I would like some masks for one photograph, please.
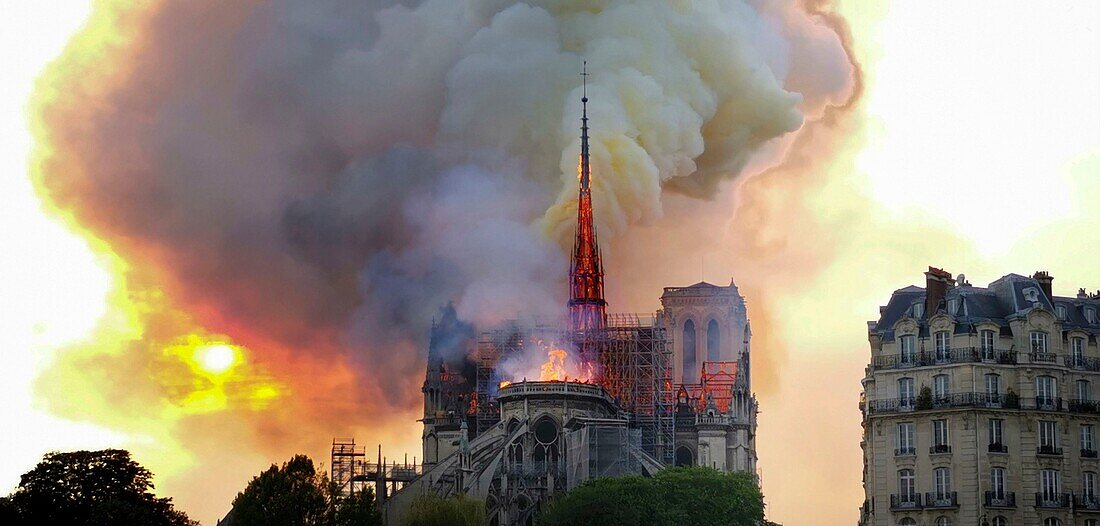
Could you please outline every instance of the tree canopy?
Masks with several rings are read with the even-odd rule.
[[[636,476],[592,479],[556,500],[539,518],[539,526],[670,526],[686,524],[701,526],[754,526],[764,521],[764,508],[763,497],[752,476],[746,473],[722,473],[709,468],[695,467],[677,467],[663,470],[651,478]]]
[[[485,503],[481,500],[458,496],[444,499],[433,495],[425,495],[415,499],[401,526],[482,526],[486,523],[485,508]]]
[[[375,502],[373,492],[369,487],[350,495],[343,495],[329,481],[325,475],[317,470],[312,460],[304,455],[296,455],[281,466],[273,465],[252,479],[246,487],[233,501],[233,508],[227,522],[233,526],[373,526],[382,524],[381,516]]]
[[[130,453],[124,450],[109,449],[100,451],[82,451],[46,454],[36,467],[22,476],[18,488],[9,496],[0,500],[0,521],[4,524],[54,524],[110,526],[118,525],[181,526],[197,525],[182,512],[175,509],[169,498],[157,498],[153,493],[152,473],[131,459]]]

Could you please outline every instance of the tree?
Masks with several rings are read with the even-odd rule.
[[[373,492],[368,488],[350,495],[342,495],[323,473],[319,472],[310,458],[304,455],[296,455],[281,466],[273,465],[252,479],[246,487],[233,501],[233,508],[226,522],[234,526],[374,526],[382,524],[381,515],[376,505]]]
[[[755,526],[764,520],[764,508],[763,497],[753,477],[746,473],[722,473],[709,468],[693,467],[667,468],[651,478],[636,476],[596,479],[588,481],[551,504],[539,519],[540,526],[590,525],[597,526],[625,526],[630,525],[669,526],[685,524],[704,526]]]
[[[80,451],[65,453],[50,453],[31,471],[22,475],[19,486],[9,497],[0,500],[0,521],[4,524],[53,524],[119,526],[136,524],[152,526],[190,526],[198,524],[173,507],[170,498],[156,498],[153,493],[152,473],[131,459],[129,451],[112,449],[99,451]]]
[[[403,526],[482,526],[486,522],[484,501],[460,496],[445,499],[431,495],[426,495],[417,498],[411,506],[410,510],[402,522]]]

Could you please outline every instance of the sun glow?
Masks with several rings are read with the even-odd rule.
[[[197,347],[194,354],[195,360],[205,371],[216,375],[220,375],[229,371],[238,362],[238,353],[233,347],[223,344],[217,344],[215,345],[206,345]]]

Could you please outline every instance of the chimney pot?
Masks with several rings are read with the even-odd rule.
[[[1049,301],[1053,301],[1052,287],[1053,277],[1046,271],[1036,271],[1032,277],[1039,283],[1041,289],[1044,293]]]
[[[939,305],[946,295],[948,288],[954,285],[955,281],[952,276],[952,274],[941,269],[929,266],[927,272],[925,272],[926,280],[926,295],[925,316],[929,318],[933,316],[937,311]]]

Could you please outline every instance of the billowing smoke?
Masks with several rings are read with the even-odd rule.
[[[588,61],[596,219],[606,240],[663,216],[664,191],[706,200],[750,163],[775,164],[803,120],[848,97],[852,66],[833,29],[789,0],[632,1],[626,0],[467,1],[297,0],[194,1],[152,3],[117,11],[103,3],[89,29],[51,71],[52,96],[39,107],[46,150],[40,180],[51,201],[128,264],[130,286],[155,292],[197,328],[231,337],[255,352],[252,358],[295,393],[298,404],[282,411],[309,411],[310,426],[348,425],[347,405],[354,404],[356,421],[388,423],[406,419],[418,396],[428,327],[435,310],[452,300],[461,318],[481,325],[517,315],[558,315],[564,306],[565,246],[574,222],[582,62]],[[129,353],[147,352],[182,335],[179,326],[149,325]],[[266,433],[304,442],[293,415],[266,420],[262,413],[251,416]],[[97,349],[74,350],[83,370],[95,369]],[[110,401],[146,393],[152,388],[104,395]],[[178,436],[200,435],[181,423]]]

